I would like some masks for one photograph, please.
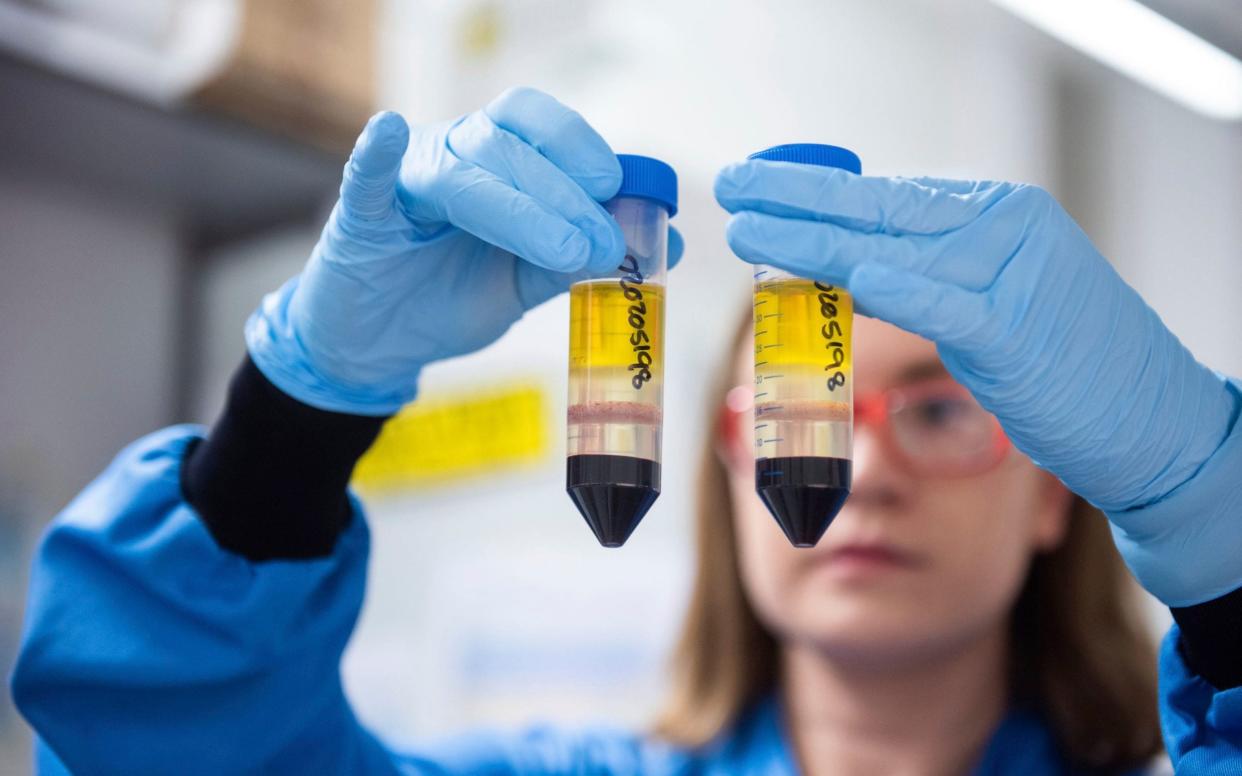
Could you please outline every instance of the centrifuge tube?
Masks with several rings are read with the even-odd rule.
[[[756,491],[792,544],[798,547],[814,547],[851,492],[853,417],[852,299],[844,289],[829,283],[798,277],[770,266],[759,265],[754,268],[754,355]],[[780,145],[754,154],[750,158],[835,167],[859,174],[862,166],[857,155],[841,147],[813,144]]]
[[[622,546],[659,495],[661,484],[661,447],[663,412],[664,326],[668,220],[677,210],[677,181],[673,169],[657,159],[631,155],[618,155],[624,177],[619,192],[603,206],[619,224],[626,243],[625,257],[609,276],[577,282],[570,288],[570,317],[567,492],[602,545],[609,547]]]

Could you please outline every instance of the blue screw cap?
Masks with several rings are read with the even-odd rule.
[[[654,201],[667,209],[670,217],[674,216],[678,209],[678,196],[677,177],[673,168],[664,162],[651,157],[627,154],[617,154],[622,169],[623,177],[622,184],[615,197],[636,197]]]
[[[749,159],[789,162],[840,168],[856,174],[861,174],[861,160],[855,153],[845,148],[831,145],[808,143],[794,143],[774,146],[750,155]]]

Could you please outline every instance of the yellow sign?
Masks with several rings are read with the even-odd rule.
[[[370,492],[430,486],[505,469],[537,465],[545,460],[549,450],[550,411],[545,389],[536,383],[524,382],[494,386],[457,393],[422,396],[387,422],[375,443],[359,462],[353,477],[353,484]]]

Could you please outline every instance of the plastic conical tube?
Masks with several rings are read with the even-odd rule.
[[[611,276],[575,283],[570,290],[570,336],[567,492],[603,546],[622,546],[657,498],[661,487],[664,359],[664,312],[667,263],[668,207],[650,198],[621,196],[604,205],[620,225],[627,244],[626,256]]]

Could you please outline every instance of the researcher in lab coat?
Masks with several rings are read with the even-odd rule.
[[[1142,772],[1163,742],[1184,773],[1237,773],[1242,757],[1242,389],[1196,361],[1046,192],[1020,184],[865,177],[834,169],[752,160],[722,170],[714,195],[731,216],[726,237],[739,258],[848,287],[863,315],[856,324],[859,421],[853,495],[815,550],[791,549],[755,496],[747,443],[752,378],[742,329],[722,374],[705,455],[696,588],[676,658],[671,702],[652,732],[546,728],[474,734],[403,750],[386,746],[357,721],[343,690],[338,666],[364,597],[368,537],[363,507],[346,489],[351,470],[386,418],[416,397],[423,365],[486,346],[528,310],[582,278],[615,267],[625,251],[619,230],[600,205],[619,189],[621,172],[611,148],[577,113],[538,91],[517,88],[458,120],[410,129],[396,113],[373,117],[345,168],[340,198],[303,272],[267,297],[246,325],[247,358],[234,377],[226,408],[212,428],[171,427],[134,442],[53,521],[35,560],[24,641],[11,683],[16,704],[37,733],[40,773],[943,774]],[[1176,621],[1159,650],[1159,699],[1108,531],[1135,579],[1171,608]]]

